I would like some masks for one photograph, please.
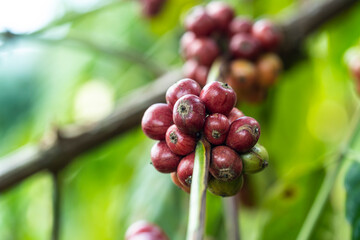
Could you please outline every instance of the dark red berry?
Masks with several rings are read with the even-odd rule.
[[[163,231],[157,226],[156,225],[143,220],[141,220],[132,224],[127,230],[125,234],[125,240],[167,240],[169,239]]]
[[[352,76],[355,80],[360,81],[360,56],[355,56],[357,57],[353,57],[353,59],[351,59],[348,63],[348,67]]]
[[[251,33],[252,27],[252,22],[250,19],[242,17],[235,17],[231,22],[229,26],[229,35],[232,36],[239,33]]]
[[[156,140],[164,140],[166,132],[169,126],[173,125],[172,110],[167,104],[159,103],[158,103],[149,107],[145,112],[142,119],[142,124],[141,122],[143,132],[150,138]]]
[[[188,154],[194,151],[196,146],[196,141],[195,137],[186,134],[180,131],[176,126],[177,125],[172,125],[168,130],[166,134],[166,142],[168,146],[172,152],[178,155],[182,155],[183,156]]]
[[[181,160],[181,156],[177,155],[170,150],[165,141],[160,141],[153,146],[151,150],[151,160],[154,167],[160,172],[164,173],[168,173],[176,171],[178,165],[180,160]]]
[[[171,109],[172,110],[174,105],[179,98],[185,95],[189,94],[193,94],[197,96],[199,96],[200,92],[201,92],[201,88],[197,82],[191,79],[187,78],[178,81],[170,87],[168,89],[166,93],[166,101]]]
[[[241,175],[242,170],[243,166],[242,164],[242,160],[238,154],[232,149],[226,146],[218,146],[213,148],[211,152],[211,162],[209,170],[212,175],[216,178],[223,181],[228,181],[233,180]]]
[[[234,17],[234,11],[230,6],[223,2],[219,1],[213,1],[215,2],[211,2],[206,6],[206,10],[208,14],[214,21],[216,25],[217,29],[223,32],[226,32],[231,21]]]
[[[177,169],[177,175],[180,182],[183,186],[187,187],[191,187],[192,177],[193,170],[194,164],[194,160],[195,154],[194,152],[184,157],[180,162]]]
[[[206,138],[211,144],[215,145],[219,145],[225,142],[230,125],[229,119],[224,115],[219,113],[215,113],[208,116],[205,121],[204,128],[204,134]]]
[[[250,88],[257,80],[257,70],[254,64],[248,60],[244,60],[240,59],[242,60],[235,60],[230,63],[230,76],[227,80],[230,86],[238,93],[238,90],[242,89],[246,90]]]
[[[190,193],[190,187],[186,186],[185,186],[182,184],[180,182],[177,176],[177,174],[178,173],[175,172],[171,173],[171,178],[174,184],[180,188],[184,191],[188,193]]]
[[[211,65],[219,54],[219,50],[217,45],[213,39],[209,38],[197,38],[199,39],[196,39],[189,45],[188,50],[188,55],[189,59],[195,59],[200,65],[211,66]]]
[[[203,103],[205,104],[206,108],[209,113],[220,113],[225,115],[229,114],[229,113],[236,103],[236,95],[233,89],[227,84],[216,81],[206,85],[202,90],[200,94],[200,98]]]
[[[226,141],[226,145],[230,147],[239,152],[246,152],[250,150],[257,142],[259,138],[260,134],[260,126],[258,122],[253,118],[245,116],[236,120],[231,124],[229,132]]]
[[[258,40],[253,37],[249,34],[242,33],[238,33],[233,36],[230,40],[229,47],[230,52],[234,57],[239,58],[254,59],[258,54],[260,50],[260,46]]]
[[[144,16],[150,18],[154,17],[159,14],[163,7],[166,2],[166,0],[141,0],[142,12]]]
[[[180,131],[184,132],[184,133],[192,135],[202,131],[205,120],[206,114],[205,106],[197,95],[189,94],[182,97],[175,103],[173,111],[173,118],[174,122]]]
[[[189,32],[189,31],[184,33],[180,40],[180,48],[182,56],[186,59],[188,59],[188,51],[189,47],[191,44],[196,38],[195,34],[193,32]]]
[[[282,62],[279,57],[275,54],[271,53],[267,53],[269,54],[262,55],[257,61],[256,65],[258,73],[259,85],[262,87],[266,88],[271,86],[275,84],[278,78],[278,76],[282,68]]]
[[[195,60],[193,59],[189,59],[191,60],[187,60],[183,66],[183,71],[184,77],[185,77],[193,79],[202,87],[206,85],[207,77],[208,77],[209,67],[201,65]]]
[[[208,15],[204,8],[200,6],[196,6],[190,10],[190,13],[186,16],[185,21],[185,26],[188,31],[190,31],[194,32],[196,36],[206,36],[210,34],[214,31],[216,27],[215,23],[212,18]]]
[[[280,30],[269,20],[265,19],[262,19],[255,22],[252,28],[252,35],[260,42],[262,47],[267,50],[275,50],[278,46],[281,41],[282,37]]]
[[[241,111],[235,107],[234,107],[228,115],[229,116],[227,116],[230,122],[230,124],[237,119],[245,116],[242,111]]]

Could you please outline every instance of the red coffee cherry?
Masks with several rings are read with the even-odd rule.
[[[258,54],[260,50],[260,46],[258,40],[253,37],[249,34],[242,33],[238,33],[233,36],[230,40],[229,47],[230,52],[234,57],[239,58],[254,59]]]
[[[189,94],[182,97],[175,103],[173,111],[173,120],[177,127],[183,132],[187,134],[193,135],[201,131],[203,127],[205,121],[206,113],[205,106],[198,96],[191,94]]]
[[[209,71],[209,67],[201,65],[195,60],[193,59],[189,59],[191,60],[187,60],[183,66],[183,71],[184,77],[185,77],[193,79],[202,87],[206,85],[208,75]]]
[[[190,188],[191,186],[193,169],[194,165],[194,160],[195,154],[194,152],[184,157],[180,162],[177,169],[177,175],[180,182],[183,186],[188,187]]]
[[[159,14],[162,9],[166,1],[167,0],[141,0],[140,3],[141,1],[142,12],[145,17],[150,18],[154,17]]]
[[[249,151],[257,142],[259,138],[260,134],[260,126],[257,121],[253,118],[245,116],[236,120],[231,124],[229,132],[226,141],[226,145],[241,153]]]
[[[227,115],[229,122],[230,120],[230,124],[237,119],[245,116],[242,111],[241,111],[235,107],[234,107],[228,115],[228,117]]]
[[[239,89],[249,89],[257,80],[257,70],[255,66],[252,62],[245,60],[235,60],[231,62],[230,67],[230,75],[232,75],[228,78],[228,82],[230,86],[232,86],[237,93]]]
[[[206,138],[211,144],[215,145],[219,145],[225,142],[230,126],[230,124],[229,120],[225,115],[217,113],[208,116],[205,121],[204,128],[204,134]]]
[[[125,234],[125,240],[169,240],[169,239],[163,231],[157,226],[156,225],[143,220],[141,220],[132,224],[127,230]]]
[[[281,42],[282,36],[280,31],[270,20],[264,19],[262,19],[255,22],[252,29],[252,35],[260,42],[262,47],[267,50],[274,50],[278,47],[280,42]]]
[[[190,58],[189,57],[188,54],[188,49],[192,42],[196,39],[196,35],[192,32],[190,32],[188,31],[183,34],[180,40],[180,49],[182,56],[186,59]]]
[[[160,141],[153,146],[151,150],[151,159],[152,163],[156,170],[157,170],[162,173],[170,173],[176,171],[178,165],[180,160],[181,160],[181,156],[177,155],[170,150],[165,141]]]
[[[223,181],[228,181],[233,180],[241,175],[243,166],[242,164],[242,160],[238,154],[232,149],[226,146],[218,146],[213,148],[211,154],[211,162],[209,170],[212,175],[216,178]]]
[[[200,38],[196,39],[189,45],[188,50],[188,57],[196,60],[200,65],[211,66],[211,65],[219,54],[219,50],[217,45],[213,39],[209,38]]]
[[[160,103],[156,103],[158,104],[154,104],[147,109],[144,114],[142,120],[142,124],[141,122],[143,132],[150,138],[156,140],[164,140],[166,132],[169,126],[173,125],[172,111],[168,105],[166,104]]]
[[[210,175],[208,182],[208,190],[213,194],[218,196],[227,197],[236,195],[241,189],[243,185],[244,180],[242,175],[239,177],[233,180],[229,181],[222,181],[218,179],[217,179]]]
[[[167,132],[166,133],[166,142],[168,146],[172,152],[178,155],[182,155],[183,156],[188,154],[194,151],[196,146],[196,139],[193,137],[189,135],[183,133],[175,126],[177,125],[171,125],[173,126],[169,127]]]
[[[188,31],[192,31],[195,35],[199,37],[201,36],[205,36],[209,35],[214,31],[216,27],[215,23],[211,17],[210,17],[202,6],[196,6],[190,10],[190,13],[186,16],[185,21],[185,27]]]
[[[178,173],[174,172],[172,173],[171,174],[171,178],[174,184],[180,188],[184,191],[188,193],[190,193],[190,188],[181,184],[177,176],[177,174]]]
[[[166,93],[166,101],[172,111],[174,105],[179,98],[185,95],[189,94],[193,94],[197,96],[199,96],[200,92],[201,92],[201,88],[197,82],[191,79],[187,78],[178,81],[170,87],[168,89]]]
[[[259,85],[262,87],[267,88],[275,84],[278,78],[279,73],[282,69],[282,62],[276,54],[270,53],[262,55],[259,59],[258,59],[256,64],[258,75]]]
[[[352,76],[355,80],[360,81],[360,56],[356,58],[354,57],[348,64],[349,69]]]
[[[223,32],[227,31],[229,25],[231,21],[234,17],[234,11],[230,6],[223,2],[219,1],[213,1],[215,2],[211,2],[206,6],[206,10],[208,14],[214,21],[218,30]]]
[[[200,98],[201,100],[205,105],[208,112],[213,113],[220,113],[224,115],[230,114],[229,113],[236,103],[236,95],[234,91],[229,85],[225,83],[221,83],[216,81],[206,85],[202,90],[200,94]]]
[[[245,33],[250,34],[252,29],[252,24],[253,24],[251,20],[247,18],[241,17],[235,17],[231,22],[229,26],[229,35],[232,36],[239,33]]]

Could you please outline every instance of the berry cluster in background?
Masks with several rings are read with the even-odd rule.
[[[139,220],[141,221],[134,222],[127,230],[125,234],[125,240],[156,240],[169,240],[169,239],[162,229],[156,225],[153,224],[143,220]]]
[[[356,91],[360,96],[360,46],[354,46],[356,47],[352,47],[346,51],[345,56],[345,60],[351,75],[354,81]]]
[[[241,188],[243,181],[242,173],[256,173],[267,166],[268,155],[265,148],[256,143],[260,136],[260,126],[256,120],[243,114],[240,110],[234,107],[237,100],[236,93],[227,83],[213,82],[206,85],[202,89],[196,81],[186,78],[177,82],[166,91],[166,104],[158,103],[151,106],[146,110],[142,119],[142,130],[150,139],[159,140],[151,149],[151,159],[153,166],[161,173],[171,173],[171,177],[174,183],[186,192],[190,192],[196,145],[200,138],[204,137],[211,145],[211,156],[209,172],[208,189],[216,195],[225,196],[235,195]]]
[[[186,17],[184,23],[186,30],[180,41],[180,50],[185,62],[183,68],[183,72],[184,76],[195,80],[202,86],[206,85],[206,80],[211,66],[216,59],[220,57],[227,62],[226,82],[233,87],[240,101],[259,102],[263,100],[266,96],[268,88],[275,84],[282,67],[282,63],[279,57],[274,53],[277,49],[282,39],[282,36],[278,28],[269,20],[263,19],[253,22],[249,19],[241,16],[235,17],[235,11],[225,3],[218,1],[208,3],[206,6],[197,6],[192,9]]]
[[[143,16],[147,18],[152,18],[156,16],[160,13],[164,6],[166,2],[166,0],[138,0],[140,1],[141,9]]]

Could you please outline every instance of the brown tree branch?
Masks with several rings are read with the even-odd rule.
[[[164,96],[166,89],[176,81],[182,77],[180,70],[176,70],[168,72],[152,83],[133,92],[123,98],[117,109],[112,115],[92,126],[85,128],[76,127],[71,129],[67,128],[61,130],[59,136],[51,146],[47,147],[36,146],[27,148],[0,159],[0,192],[9,188],[35,173],[48,169],[53,171],[62,169],[79,155],[96,147],[123,133],[132,128],[139,125],[144,111],[152,104],[158,102],[164,102]],[[351,7],[358,0],[329,0],[316,3],[310,2],[307,6],[303,8],[292,18],[281,25],[284,32],[284,41],[280,52],[284,62],[288,65],[298,58],[297,54],[304,39],[309,34],[328,20],[341,13],[346,9]]]

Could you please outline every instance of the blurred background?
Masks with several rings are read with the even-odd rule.
[[[4,156],[18,149],[38,144],[55,128],[71,124],[89,125],[107,116],[126,93],[153,81],[160,73],[181,67],[183,63],[179,53],[179,39],[183,32],[182,19],[189,8],[207,1],[181,0],[168,0],[159,15],[151,19],[143,16],[140,1],[58,0],[0,0],[0,156]],[[255,105],[239,103],[239,107],[245,114],[257,118],[262,128],[260,143],[266,147],[270,156],[270,166],[261,173],[247,177],[241,199],[239,216],[242,239],[295,239],[305,219],[328,170],[337,165],[334,159],[345,137],[358,104],[356,92],[344,61],[344,52],[359,42],[360,3],[328,22],[305,40],[303,47],[307,56],[281,74],[278,84],[270,90],[269,96],[263,103]],[[61,219],[60,238],[82,240],[123,239],[127,227],[136,220],[146,219],[160,225],[173,240],[185,239],[189,196],[174,185],[168,175],[157,173],[150,164],[150,150],[155,141],[148,139],[138,127],[79,157],[61,172]],[[52,226],[52,176],[45,171],[30,177],[14,187],[0,194],[0,240],[50,239]],[[355,208],[348,211],[355,219],[360,212],[356,207],[360,197],[358,181],[350,181],[360,173],[357,161],[346,159],[311,238],[320,240],[351,239],[352,226],[346,219],[346,201]],[[232,1],[225,1],[235,8],[237,13],[254,18],[265,16],[284,22],[295,13],[299,6],[310,1],[280,0],[250,0]],[[221,198],[208,194],[206,232],[209,239],[225,239],[223,208]],[[344,182],[349,166],[353,169],[349,182],[352,195],[347,197]],[[355,230],[360,231],[360,221],[354,221]]]

